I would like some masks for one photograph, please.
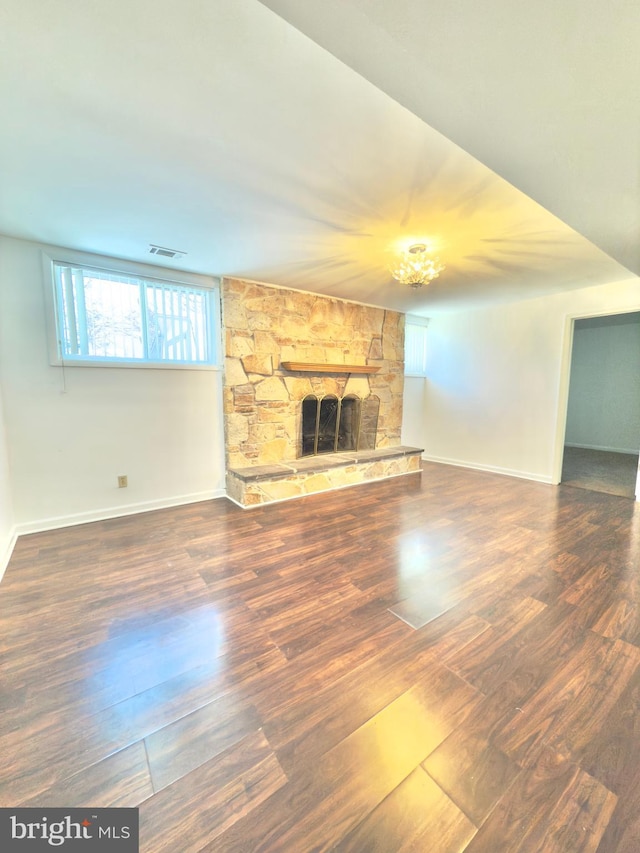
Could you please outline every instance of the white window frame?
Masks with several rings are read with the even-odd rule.
[[[222,348],[220,305],[220,283],[217,278],[180,271],[169,270],[164,268],[68,250],[54,253],[42,252],[49,363],[54,366],[190,370],[221,370]],[[199,289],[208,291],[209,325],[208,343],[212,357],[210,362],[197,362],[89,356],[63,355],[59,320],[58,295],[54,270],[55,264],[77,267],[91,271],[129,277],[156,284]]]
[[[405,322],[405,376],[427,378],[427,341],[426,328],[429,323],[429,318],[413,315],[406,315]],[[412,364],[409,369],[407,366],[406,347],[407,331],[408,327],[411,327],[423,329],[423,334],[421,360],[421,364],[418,370]]]

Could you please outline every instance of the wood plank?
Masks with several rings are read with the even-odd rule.
[[[370,680],[368,686],[360,682],[347,688],[343,679],[339,685],[339,694],[330,697],[324,692],[315,707],[312,726],[307,725],[298,737],[291,737],[291,729],[286,729],[288,736],[286,741],[282,736],[281,720],[265,721],[265,729],[270,742],[283,744],[277,750],[279,761],[289,776],[312,764],[325,753],[400,698],[405,689],[403,679],[390,676],[382,680]],[[448,670],[434,659],[426,663],[418,675],[418,684],[410,689],[419,697],[421,724],[428,724],[442,741],[464,717],[471,713],[481,698],[477,691]]]
[[[636,791],[640,788],[640,670],[638,668],[611,709],[604,722],[600,731],[595,732],[583,748],[581,754],[581,766],[616,794],[623,802],[629,792]]]
[[[570,662],[557,671],[533,697],[523,704],[522,713],[510,721],[496,739],[496,745],[522,765],[533,762],[544,745],[551,746],[566,755],[576,759],[595,734],[602,730],[608,715],[640,664],[640,649],[620,641],[610,642],[593,634],[588,636]]]
[[[476,833],[476,828],[419,767],[399,785],[375,810],[333,849],[339,853],[379,853],[436,850],[440,853],[458,853]]]
[[[521,600],[504,615],[497,624],[488,628],[464,646],[461,650],[448,654],[446,658],[448,666],[464,678],[479,686],[492,677],[496,680],[496,671],[512,660],[514,641],[532,622],[536,622],[547,609],[542,602],[527,597]]]
[[[136,807],[154,793],[145,750],[143,742],[139,742],[112,755],[102,761],[87,767],[70,777],[62,780],[31,798],[19,803],[20,807],[60,807],[64,808],[87,807]]]
[[[147,736],[144,741],[154,788],[156,792],[190,772],[260,728],[260,723],[255,707],[231,695],[226,695]]]
[[[640,785],[637,776],[632,786],[620,795],[616,808],[611,817],[602,836],[600,843],[597,848],[597,853],[608,853],[612,850],[616,853],[636,853],[640,848]]]
[[[456,805],[479,827],[522,770],[517,764],[493,744],[494,737],[514,715],[519,713],[517,706],[522,690],[529,689],[524,680],[513,679],[502,684],[500,688],[477,704],[473,712],[423,763],[423,767]]]
[[[226,830],[269,798],[286,783],[286,778],[262,733],[252,733],[235,745],[145,801],[140,806],[140,849],[152,853],[176,853],[195,853],[213,841],[215,849],[221,849],[215,840]]]
[[[491,628],[480,634],[459,650],[447,654],[444,659],[453,670],[488,695],[517,671],[524,671],[528,674],[530,689],[519,700],[524,701],[534,689],[542,685],[551,672],[564,664],[567,654],[585,638],[584,614],[579,610],[561,601],[532,612],[522,611],[526,618],[519,623],[495,622]]]
[[[224,834],[217,841],[219,851],[260,851],[329,849],[367,816],[392,791],[406,778],[447,734],[447,723],[443,721],[439,726],[425,710],[424,702],[429,700],[424,687],[418,686],[402,695],[306,769],[299,769],[288,785]]]
[[[466,848],[466,853],[529,853],[534,850],[549,853],[593,853],[597,848],[605,828],[615,807],[616,796],[575,765],[559,756],[547,747],[540,754],[531,772],[521,774]]]
[[[288,361],[283,361],[280,366],[286,370],[296,372],[329,373],[373,374],[379,371],[380,367],[372,365],[356,365],[300,362]]]

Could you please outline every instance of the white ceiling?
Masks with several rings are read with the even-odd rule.
[[[206,273],[235,275],[421,314],[605,283],[640,273],[640,73],[640,3],[557,0],[430,3],[423,0],[232,0],[34,0],[0,0],[0,233],[147,262],[149,242],[186,251],[175,267]],[[447,268],[436,282],[418,291],[394,283],[386,270],[391,249],[403,240],[431,239]]]

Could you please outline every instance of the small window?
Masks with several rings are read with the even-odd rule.
[[[215,290],[174,282],[169,282],[106,270],[54,262],[53,270],[58,358],[64,362],[98,363],[151,364],[170,366],[203,366],[216,364],[217,320]]]
[[[405,327],[405,375],[412,376],[420,376],[425,377],[427,374],[427,331],[428,319],[419,317],[407,317]]]

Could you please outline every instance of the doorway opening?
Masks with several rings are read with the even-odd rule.
[[[632,498],[636,496],[639,473],[640,429],[640,311],[623,314],[577,319],[574,323],[568,398],[562,465],[561,484]]]

